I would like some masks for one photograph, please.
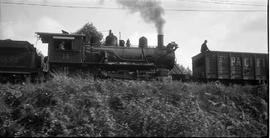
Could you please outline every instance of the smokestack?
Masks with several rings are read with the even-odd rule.
[[[158,42],[158,47],[163,47],[164,46],[163,43],[164,35],[160,34],[159,33],[157,38]]]

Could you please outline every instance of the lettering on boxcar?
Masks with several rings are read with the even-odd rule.
[[[250,59],[248,58],[244,58],[244,65],[245,67],[249,67],[250,65]]]
[[[235,57],[231,57],[231,66],[234,66],[235,62]]]
[[[236,57],[236,66],[241,66],[241,64],[240,57]]]
[[[231,57],[231,66],[241,66],[241,64],[240,57]]]

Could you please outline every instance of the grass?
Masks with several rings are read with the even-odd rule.
[[[0,136],[16,136],[14,137],[29,136],[45,137],[52,136],[116,136],[139,137],[144,136],[151,137],[155,136],[174,137],[229,137],[233,136],[242,137],[260,137],[268,135],[268,86],[247,86],[234,85],[230,86],[218,85],[211,83],[204,84],[200,83],[167,82],[160,82],[105,80],[94,80],[89,78],[75,77],[68,77],[62,74],[58,74],[51,80],[45,83],[37,84],[14,85],[8,84],[0,84]]]

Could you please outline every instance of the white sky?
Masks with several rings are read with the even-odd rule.
[[[164,43],[166,46],[169,42],[174,41],[180,46],[176,53],[176,57],[177,63],[184,65],[186,67],[192,68],[192,62],[191,58],[199,53],[201,45],[204,40],[208,40],[208,46],[209,50],[222,51],[253,52],[258,53],[267,53],[267,15],[266,8],[267,0],[161,0],[161,5],[165,10],[164,18],[166,22],[164,26]],[[104,38],[109,34],[107,30],[111,29],[116,36],[121,32],[121,38],[125,40],[130,39],[132,45],[138,45],[138,39],[142,36],[146,36],[148,40],[148,44],[155,47],[157,43],[157,33],[154,24],[145,23],[138,13],[131,14],[127,9],[112,9],[80,8],[50,7],[42,6],[6,4],[7,2],[12,3],[42,4],[81,7],[95,7],[122,8],[122,6],[116,4],[114,0],[22,0],[0,0],[0,39],[26,40],[33,44],[46,55],[47,53],[47,47],[42,46],[40,41],[36,44],[35,32],[48,32],[61,33],[61,29],[71,32],[75,32],[87,22],[93,23],[99,31],[102,31]],[[235,10],[266,10],[257,12],[236,12]],[[172,11],[167,9],[188,10],[198,10],[200,11]],[[223,12],[219,10],[234,10]],[[202,11],[200,10],[214,10],[216,11]]]

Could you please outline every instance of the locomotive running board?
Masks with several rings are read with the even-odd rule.
[[[84,64],[89,65],[108,65],[123,66],[141,66],[150,67],[154,67],[155,65],[156,64],[150,63],[137,63],[123,62],[108,62],[102,63],[88,62],[84,62]]]
[[[137,63],[123,62],[108,62],[104,64],[113,65],[134,65],[147,66],[154,66],[154,64],[152,63],[143,63],[139,64],[141,63]]]

